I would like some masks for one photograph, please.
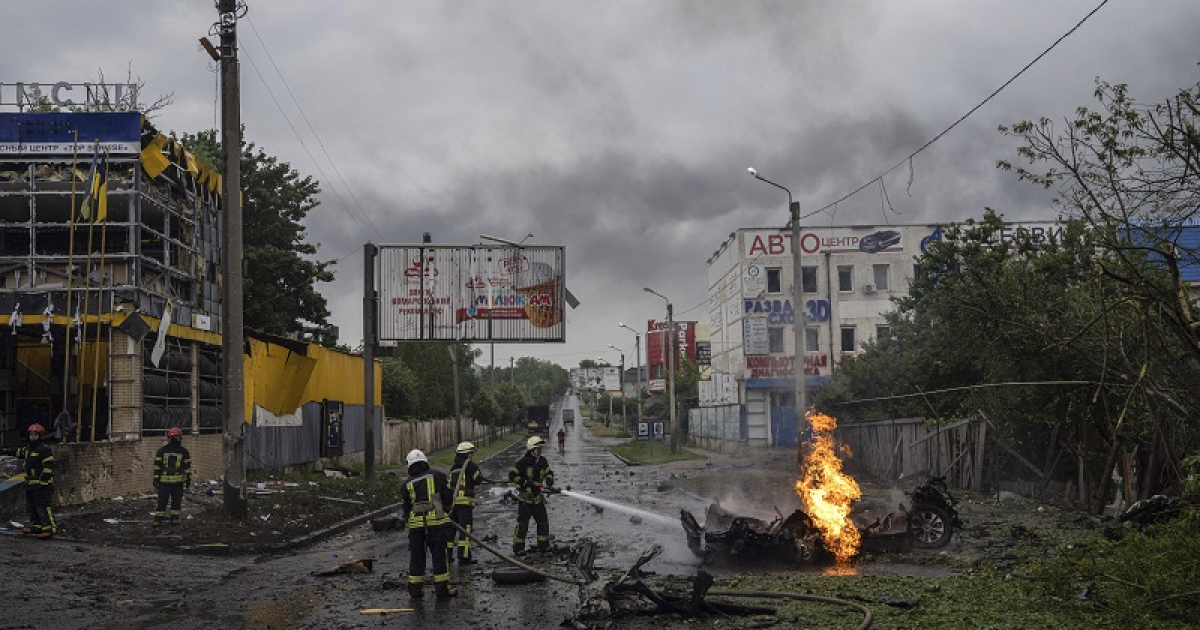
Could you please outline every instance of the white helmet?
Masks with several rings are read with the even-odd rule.
[[[460,454],[464,454],[473,453],[477,450],[474,444],[468,441],[464,441],[457,446],[456,453]]]
[[[527,450],[532,450],[543,447],[547,443],[542,437],[538,436],[534,436],[527,439]]]
[[[420,449],[414,449],[407,454],[406,459],[408,465],[410,466],[418,462],[428,462],[426,455]]]

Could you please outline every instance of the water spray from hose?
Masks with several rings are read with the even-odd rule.
[[[680,525],[678,519],[671,519],[658,514],[612,501],[591,496],[586,494],[567,489],[560,491],[561,495],[568,496],[601,507],[639,517],[645,522],[650,522],[674,529],[679,529]]]

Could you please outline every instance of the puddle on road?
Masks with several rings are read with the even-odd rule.
[[[311,612],[325,602],[327,595],[309,587],[291,592],[272,601],[254,602],[247,605],[245,624],[246,630],[281,630],[293,627],[308,616]]]

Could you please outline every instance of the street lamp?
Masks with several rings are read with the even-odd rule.
[[[675,367],[677,359],[676,342],[676,337],[673,320],[673,306],[669,299],[663,295],[645,286],[644,291],[662,298],[666,302],[668,321],[667,341],[669,345],[668,358],[668,372],[669,414],[672,452],[676,451],[676,443],[678,432],[676,421],[675,388]]]
[[[635,334],[635,353],[637,356],[637,389],[636,393],[638,418],[639,423],[643,421],[642,412],[642,362],[640,347],[640,335],[637,331],[623,323],[619,323],[619,327],[624,328]]]
[[[623,351],[612,344],[608,344],[608,347],[618,352],[620,356],[619,381],[619,389],[623,401],[622,406],[622,428],[627,429],[628,427],[626,413],[626,399],[624,395],[624,385],[623,381],[625,369],[625,356]]]
[[[794,390],[797,430],[797,447],[800,447],[805,426],[806,398],[806,387],[804,370],[805,354],[804,324],[802,286],[800,211],[799,203],[793,201],[791,190],[760,175],[754,168],[750,167],[747,171],[755,178],[787,192],[790,217],[793,277],[794,347]]]
[[[610,426],[613,413],[613,395],[607,389],[606,385],[604,385],[603,390],[609,402],[609,408],[605,423],[606,427]],[[596,361],[603,362],[604,367],[608,368],[612,366],[609,360],[599,356]]]

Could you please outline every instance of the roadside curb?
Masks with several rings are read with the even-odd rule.
[[[402,504],[397,503],[363,514],[350,518],[318,531],[312,532],[285,542],[269,546],[265,550],[269,552],[276,552],[289,551],[323,541],[333,536],[344,532],[355,526],[359,525],[373,519],[402,509]]]
[[[317,543],[349,530],[354,527],[374,519],[402,510],[402,503],[396,503],[373,511],[355,516],[323,529],[303,535],[288,541],[272,545],[264,548],[265,552],[272,553],[290,551]],[[506,451],[511,447],[507,447],[479,461],[486,462]],[[402,483],[404,479],[396,475],[397,479]]]
[[[625,458],[619,454],[610,447],[606,447],[610,454],[628,466],[642,466],[643,464],[638,462],[634,462]]]

